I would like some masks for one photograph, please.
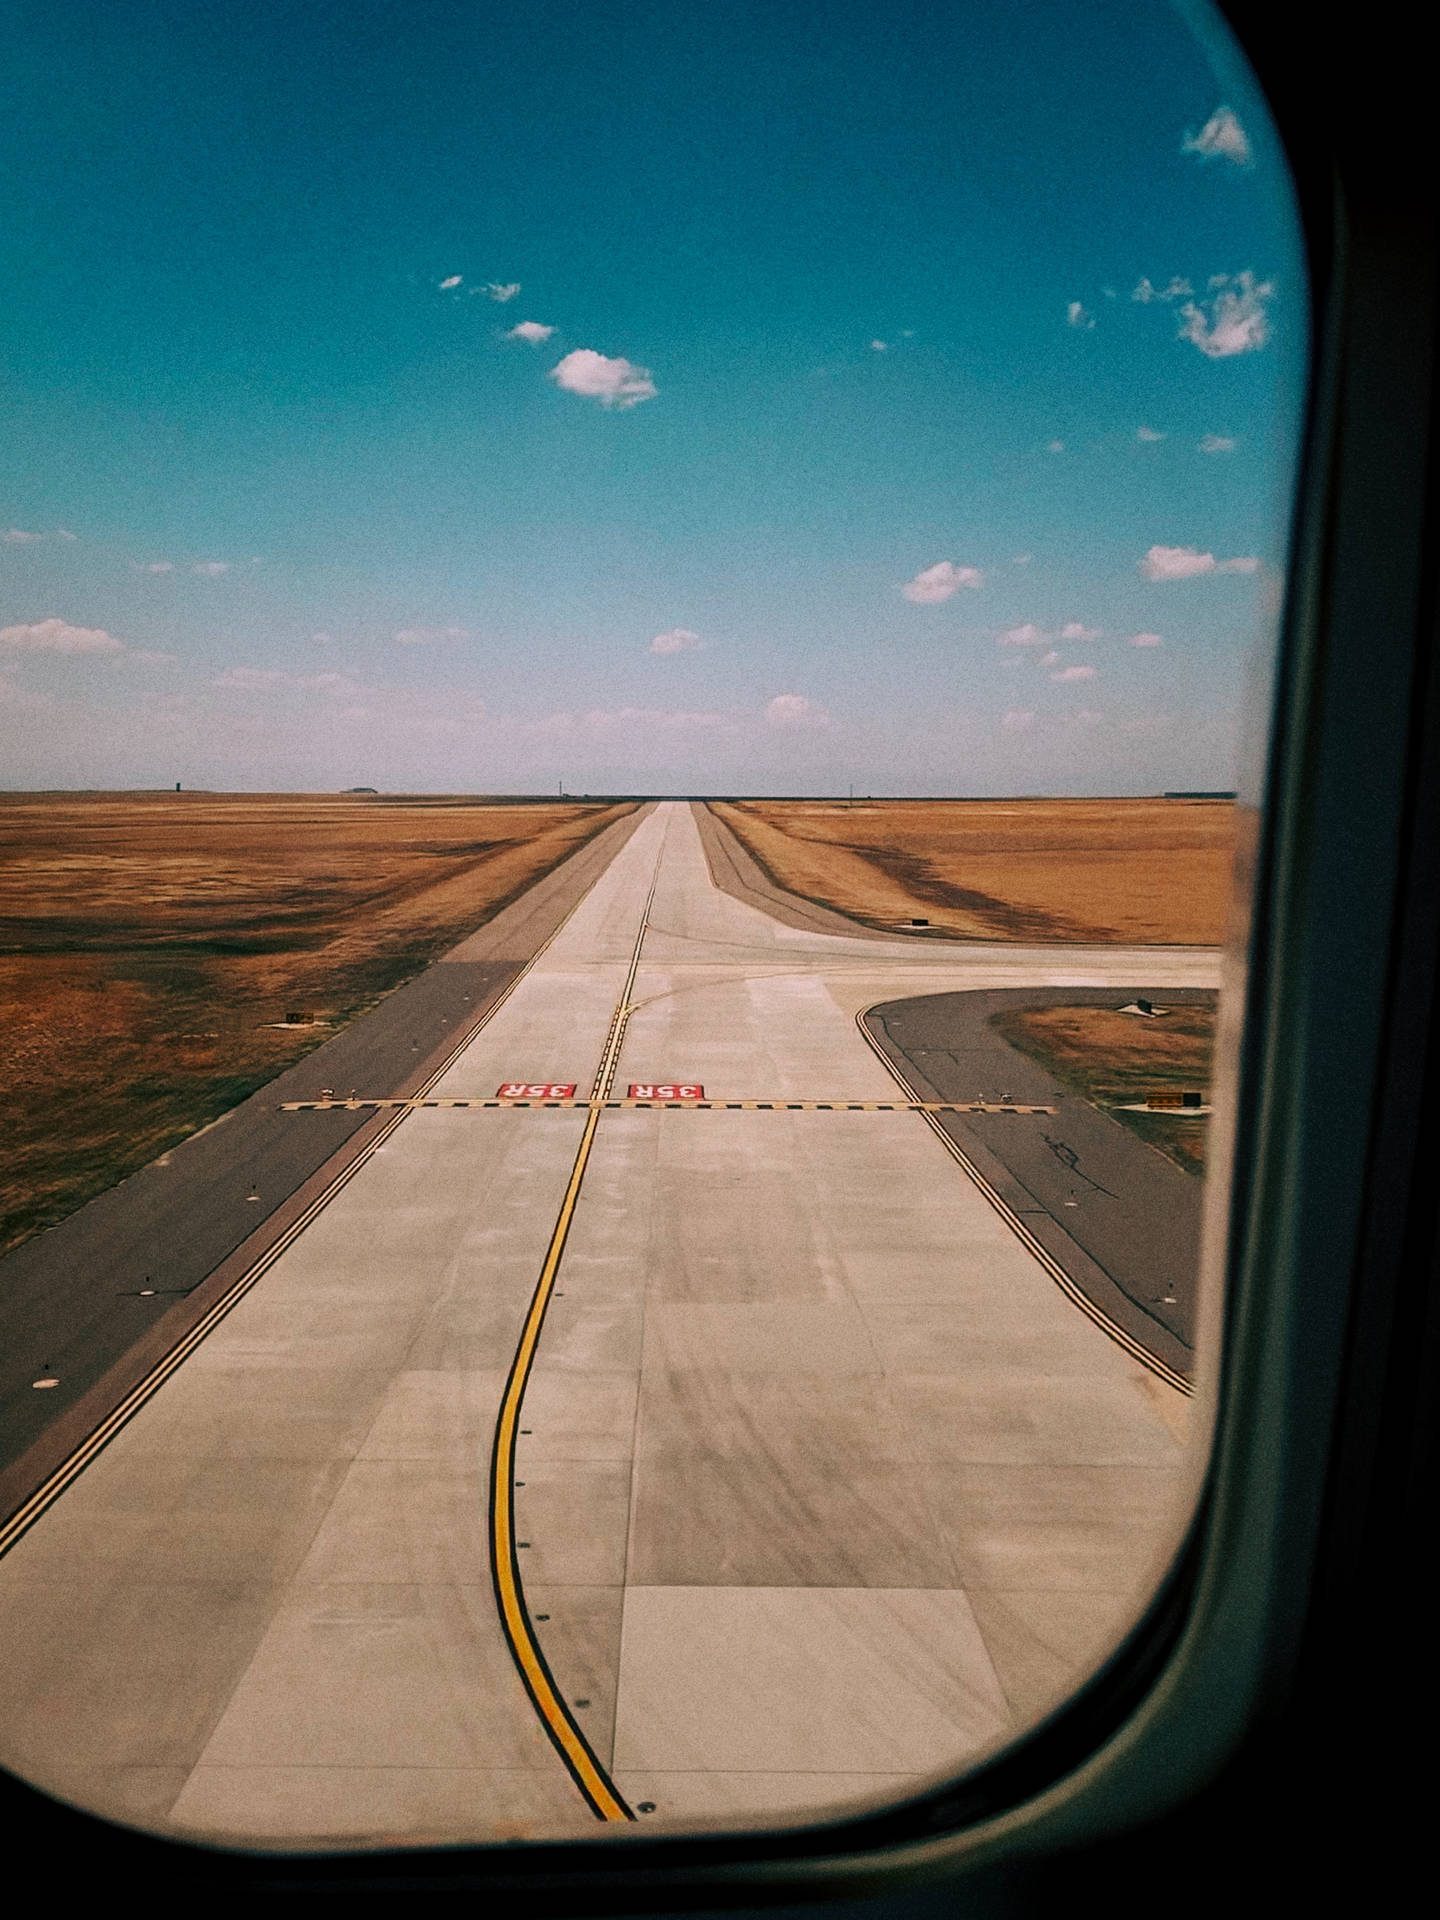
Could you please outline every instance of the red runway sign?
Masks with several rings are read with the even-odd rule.
[[[629,1086],[629,1097],[633,1100],[660,1100],[665,1101],[688,1100],[703,1100],[705,1096],[704,1086],[696,1083],[661,1083],[657,1084],[635,1083]]]
[[[513,1082],[503,1084],[498,1088],[496,1097],[501,1099],[550,1100],[572,1099],[576,1092],[576,1083],[521,1083]]]

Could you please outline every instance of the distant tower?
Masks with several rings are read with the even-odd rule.
[[[178,794],[181,790],[181,784],[178,780],[175,784],[175,790]]]

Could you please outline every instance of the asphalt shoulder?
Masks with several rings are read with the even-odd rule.
[[[945,1113],[936,1119],[958,1149],[1089,1301],[1165,1367],[1189,1378],[1193,1369],[1203,1185],[1102,1110],[1070,1090],[1004,1039],[990,1021],[997,1012],[1062,1004],[1121,1007],[1140,996],[1159,1006],[1215,1005],[1213,990],[1148,987],[1143,983],[1119,988],[1054,987],[951,992],[890,1001],[866,1010],[864,1027],[902,1081],[922,1100],[1024,1104],[1054,1109],[1048,1113]]]

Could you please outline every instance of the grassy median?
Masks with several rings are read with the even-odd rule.
[[[0,1172],[0,1252],[60,1219],[238,1103],[489,918],[630,806],[458,798],[125,793],[0,795],[0,1073],[9,1095],[5,1166]]]
[[[993,1016],[991,1024],[1011,1043],[1088,1101],[1102,1108],[1189,1173],[1204,1173],[1207,1117],[1176,1112],[1136,1112],[1128,1109],[1158,1093],[1208,1093],[1216,1018],[1215,1007],[1202,1005],[1175,1006],[1151,1019],[1104,1007],[1061,1005],[1005,1011]]]
[[[715,815],[732,829],[776,885],[884,931],[924,921],[929,935],[1000,942],[1215,945],[1223,941],[1233,886],[1237,809],[1225,799],[903,800],[711,802]]]

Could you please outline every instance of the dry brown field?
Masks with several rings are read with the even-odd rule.
[[[1167,799],[1069,799],[1049,800],[713,802],[714,811],[740,838],[776,885],[887,931],[923,918],[931,935],[1004,942],[1215,945],[1224,939],[1233,885],[1237,811],[1230,801]]]
[[[0,1080],[7,1107],[5,1164],[0,1171],[0,1252],[65,1215],[243,1099],[512,900],[593,834],[630,809],[625,805],[377,797],[192,794],[0,794]]]
[[[1141,1019],[1103,1006],[1057,1006],[1000,1012],[991,1022],[1007,1039],[1088,1100],[1100,1106],[1187,1171],[1203,1172],[1206,1131],[1206,1116],[1131,1111],[1131,1103],[1146,1102],[1155,1092],[1209,1091],[1216,1016],[1214,1008],[1190,1005],[1174,1007],[1154,1019]]]

